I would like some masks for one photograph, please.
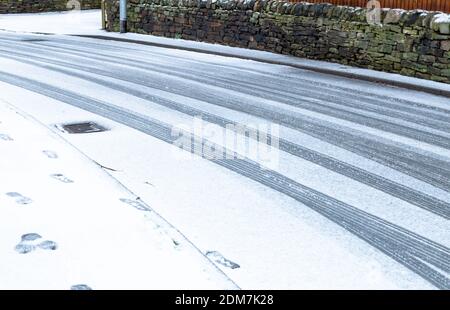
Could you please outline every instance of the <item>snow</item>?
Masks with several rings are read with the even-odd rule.
[[[153,211],[140,211],[125,202],[132,202],[144,206],[132,193],[71,146],[37,122],[12,109],[10,105],[0,100],[0,132],[5,139],[0,139],[0,150],[2,157],[0,164],[0,225],[1,229],[0,244],[0,289],[68,289],[77,285],[86,285],[93,289],[214,289],[236,288],[234,284],[211,264],[196,248],[169,224]]]
[[[16,14],[0,14],[0,29],[9,31],[20,32],[49,33],[54,34],[90,34],[99,33],[101,28],[101,10],[84,10],[82,11],[50,12],[42,13]]]
[[[118,170],[111,173],[152,205],[195,243],[205,253],[212,251],[220,252],[224,257],[240,266],[237,270],[218,265],[242,288],[255,289],[285,289],[303,288],[307,289],[366,288],[371,289],[432,288],[428,284],[407,270],[388,259],[366,244],[307,208],[298,206],[298,202],[234,174],[203,160],[174,161],[174,147],[134,130],[84,111],[57,102],[47,98],[2,85],[4,96],[22,108],[30,112],[48,125],[90,119],[112,129],[102,134],[85,136],[69,135],[63,136],[102,165]],[[131,103],[130,98],[121,97],[123,102]],[[39,102],[39,110],[32,107]],[[24,98],[20,103],[18,98]]]
[[[183,161],[178,159],[181,151],[173,146],[118,123],[63,103],[4,83],[0,83],[0,97],[30,114],[86,155],[108,169],[109,173],[137,195],[178,229],[240,287],[250,289],[424,289],[433,288],[429,283],[348,232],[293,199],[200,158]],[[44,257],[41,263],[48,271],[47,256],[60,253],[62,259],[54,264],[61,272],[54,285],[65,289],[76,284],[85,284],[97,288],[109,287],[128,288],[232,287],[231,283],[219,273],[185,240],[183,247],[174,246],[171,227],[159,217],[152,218],[149,213],[143,225],[141,211],[124,204],[122,198],[134,200],[134,196],[92,166],[89,175],[82,174],[91,164],[86,158],[78,165],[65,161],[55,170],[44,161],[49,158],[25,158],[26,166],[14,168],[33,172],[36,181],[28,185],[19,177],[12,190],[33,198],[33,203],[47,209],[30,218],[5,241],[6,249],[13,249],[24,232],[36,232],[62,246],[54,252],[37,250],[24,256]],[[282,81],[303,78],[327,84],[333,89],[342,86],[359,91],[366,91],[369,84],[371,92],[449,110],[447,98],[357,81],[350,83],[345,79],[287,67],[218,56],[132,44],[55,35],[52,39],[42,43],[49,55],[37,52],[35,56],[76,64],[85,59],[62,53],[76,41],[78,49],[94,52],[94,44],[109,60],[126,52],[134,59],[150,60],[162,65],[171,64],[187,71],[202,63],[219,74],[234,67],[244,74],[257,71],[261,79],[271,76]],[[311,163],[281,152],[278,171],[299,182],[445,245],[449,246],[448,222],[401,200]],[[1,58],[1,70],[51,84],[175,125],[192,123],[192,117],[168,109],[119,91],[66,75]],[[281,127],[282,137],[424,192],[448,201],[449,193],[335,146],[289,128]],[[81,13],[92,17],[82,32],[172,45],[198,48],[295,64],[317,66],[394,78],[398,76],[333,64],[304,60],[287,56],[202,43],[131,34],[108,34],[98,30],[98,11]],[[370,133],[395,143],[412,143],[423,152],[440,151],[440,156],[449,160],[450,156],[443,150],[395,135],[389,135],[365,126],[347,123],[328,116],[249,95],[191,82],[185,90],[204,89],[222,99],[234,97],[275,110],[286,110],[348,127],[348,131],[358,130],[366,135]],[[123,85],[169,99],[243,123],[262,123],[260,118],[170,92],[172,87],[183,80],[169,74],[152,72],[151,76],[158,81],[171,77],[164,90],[121,81]],[[0,28],[12,31],[72,33],[79,28],[70,28],[64,22],[65,17],[57,14],[38,14],[20,20],[0,15]],[[86,120],[94,121],[108,128],[107,132],[85,135],[69,135],[56,130],[55,124]],[[132,276],[122,275],[114,283],[105,270],[124,263],[118,259],[128,262],[135,270]],[[110,64],[118,72],[128,72],[131,77],[146,70],[132,68],[128,65]],[[80,186],[79,191],[86,194],[71,200],[67,186]],[[61,173],[75,183],[60,183],[47,175]],[[59,156],[70,146],[58,144],[51,148],[47,142],[44,150],[56,150]],[[14,42],[2,42],[2,50],[20,53]],[[44,149],[41,143],[48,140],[43,134],[33,140],[37,149]],[[101,260],[110,262],[96,273],[90,262],[99,265]],[[56,181],[55,195],[41,192],[52,184]],[[55,202],[63,198],[67,208],[55,210]],[[423,84],[445,88],[443,84],[419,80]],[[99,222],[106,227],[98,235],[94,224]],[[21,287],[25,275],[15,280],[10,281]],[[102,190],[91,188],[92,180],[97,180]],[[31,22],[51,18],[54,24]],[[108,78],[89,73],[104,80],[118,82],[114,77]],[[13,250],[8,254],[11,264],[17,255]],[[74,272],[64,273],[66,260]],[[23,147],[30,156],[42,151],[31,152],[26,143]],[[61,219],[59,225],[51,221],[56,213]],[[0,197],[6,202],[13,206],[12,197]],[[136,281],[132,280],[140,268],[144,270]],[[3,38],[17,38],[13,34],[1,33]],[[93,62],[93,68],[102,69],[105,65]],[[10,134],[27,136],[22,129]],[[157,258],[150,253],[156,250],[163,253]],[[58,228],[68,226],[67,236]],[[92,196],[98,199],[93,210]],[[69,214],[75,221],[66,224]],[[175,232],[177,242],[184,239]],[[419,83],[416,79],[404,78],[410,82]],[[0,145],[7,143],[0,135]],[[148,275],[156,270],[158,277]],[[0,222],[5,218],[0,209]],[[84,257],[86,248],[91,256]],[[82,65],[92,65],[88,59]],[[187,278],[199,279],[192,283]],[[77,239],[82,234],[82,242]]]
[[[441,13],[436,15],[433,18],[433,23],[438,24],[450,24],[450,14]]]
[[[418,232],[426,237],[445,243],[449,241],[449,234],[443,234],[441,229],[447,224],[444,219],[438,218],[424,210],[417,210],[405,202],[378,191],[370,187],[289,154],[280,151],[279,156],[280,165],[272,168],[296,181],[334,197],[340,200],[399,224],[408,229]],[[38,79],[42,82],[54,85],[56,84],[89,97],[106,98],[108,103],[152,117],[175,126],[183,125],[193,131],[194,118],[189,116],[126,94],[76,78],[69,79],[65,75],[57,73],[50,75],[46,74],[46,70],[10,61],[2,61],[4,70],[16,70],[27,73],[28,78]],[[271,107],[278,112],[288,108],[290,115],[302,114],[328,121],[333,118],[321,114],[300,109],[288,107],[283,104],[267,100],[259,99],[258,103]],[[346,126],[352,129],[357,129],[370,133],[377,133],[381,136],[384,132],[338,119],[334,119],[336,126],[340,123],[339,127]],[[427,145],[414,140],[384,133],[385,140],[392,138],[402,142],[406,141],[410,144],[426,149]],[[231,90],[223,94],[221,89],[217,87],[210,87],[217,97],[226,96],[231,98],[234,94]],[[186,99],[182,96],[165,93],[164,97],[186,103]],[[224,142],[219,135],[209,137],[210,141],[224,146]],[[157,95],[161,95],[161,91],[148,87],[145,91]],[[258,162],[258,154],[244,154],[240,153]],[[172,152],[170,159],[175,162],[179,162],[176,152]],[[432,149],[436,151],[441,151],[443,155],[448,155],[448,151],[437,147]],[[255,118],[252,122],[247,119],[247,123],[262,124],[263,120],[259,120]],[[246,95],[241,99],[252,103],[252,96]],[[220,116],[229,117],[228,110],[222,110]],[[192,104],[197,100],[187,99],[189,103]],[[353,193],[364,193],[364,195],[357,195]],[[204,60],[208,60],[208,56],[204,56]],[[384,200],[385,204],[378,203]],[[188,163],[193,159],[189,157]],[[322,182],[325,178],[328,182]],[[286,128],[282,127],[283,133]],[[204,88],[209,86],[203,84]],[[10,97],[8,94],[3,97]],[[202,86],[199,82],[198,87]]]

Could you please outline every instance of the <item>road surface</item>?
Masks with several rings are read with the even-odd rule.
[[[275,192],[293,200],[298,208],[308,208],[326,219],[326,223],[343,228],[347,233],[437,288],[450,290],[450,99],[329,76],[292,68],[190,52],[75,37],[13,34],[1,33],[0,41],[0,98],[6,99],[11,86],[56,100],[62,106],[76,107],[170,144],[177,144],[179,136],[173,135],[173,127],[193,123],[195,118],[232,131],[242,127],[249,132],[245,139],[257,139],[257,135],[249,124],[279,124],[279,163],[269,169],[261,165],[258,157],[247,156],[230,159],[214,156],[227,152],[227,145],[215,137],[200,136],[193,130],[193,148],[203,149],[203,159],[220,167],[220,171],[231,171],[240,177],[235,181],[245,178],[262,185],[265,191]],[[35,112],[42,108],[37,101],[34,105]],[[274,136],[269,136],[267,141],[275,141]],[[195,242],[195,235],[186,235]],[[121,93],[126,99],[113,95]],[[282,208],[274,203],[272,209]]]

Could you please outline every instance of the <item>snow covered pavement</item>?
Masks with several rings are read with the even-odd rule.
[[[28,116],[13,110],[10,105],[0,99],[0,231],[0,289],[208,289],[228,289],[237,287],[186,239],[147,205],[68,143]]]

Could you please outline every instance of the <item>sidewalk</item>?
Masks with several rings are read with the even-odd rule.
[[[2,157],[0,164],[0,258],[0,289],[229,289],[237,287],[177,231],[144,203],[96,165],[55,134],[28,117],[20,114],[3,101],[0,101],[0,150]]]
[[[59,34],[80,36],[115,41],[125,42],[204,53],[209,54],[257,61],[265,63],[283,65],[339,77],[350,78],[418,91],[444,96],[450,98],[450,84],[447,84],[389,73],[354,67],[340,64],[308,59],[262,51],[240,48],[200,42],[131,33],[122,34],[107,32],[101,29],[101,10],[90,10],[74,14],[65,12],[29,14],[12,14],[0,15],[0,30],[31,33]]]

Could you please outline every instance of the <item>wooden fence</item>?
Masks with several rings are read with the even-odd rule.
[[[433,11],[441,11],[445,12],[450,13],[450,0],[379,0],[382,8],[398,8],[410,10],[417,9],[421,9]],[[338,5],[345,5],[352,6],[365,7],[368,1],[369,0],[291,0],[291,2],[302,2],[304,1],[312,3],[322,3],[326,2]]]

